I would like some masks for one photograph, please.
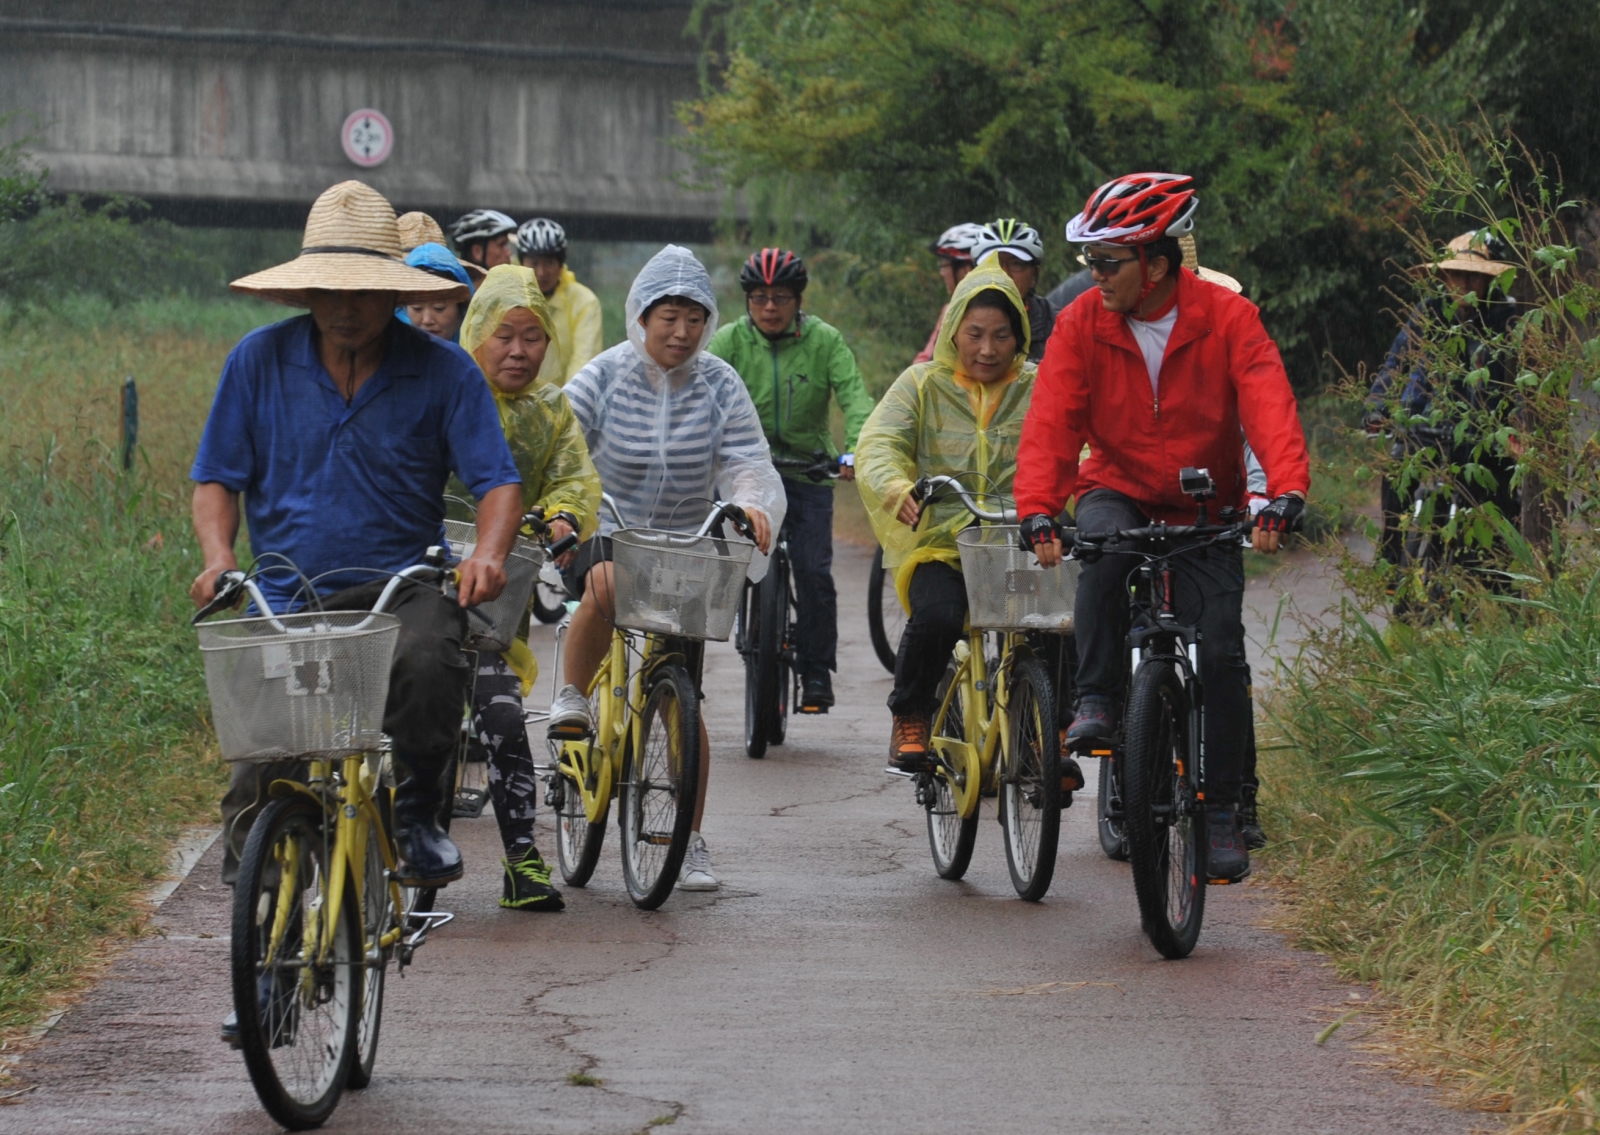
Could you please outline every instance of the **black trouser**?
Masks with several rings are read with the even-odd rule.
[[[459,732],[471,668],[460,647],[466,632],[465,612],[433,585],[410,583],[402,585],[386,608],[400,623],[382,729],[393,741],[398,774],[405,776],[396,794],[397,811],[408,801],[420,805],[441,797],[444,773],[459,744]],[[221,808],[226,841],[223,878],[230,886],[237,875],[238,859],[255,818],[267,801],[266,790],[272,780],[302,776],[302,762],[236,762]],[[388,581],[378,580],[323,597],[320,605],[327,610],[369,610]]]
[[[784,479],[788,507],[783,525],[787,533],[789,557],[792,567],[798,611],[795,648],[802,677],[816,670],[836,670],[837,624],[837,593],[831,570],[833,555],[832,539],[834,492],[832,484],[811,484]]]
[[[473,730],[486,753],[489,789],[507,860],[516,863],[534,851],[534,827],[538,780],[523,713],[521,681],[500,654],[486,651],[479,655],[479,666],[473,690]]]
[[[1400,526],[1403,517],[1409,510],[1408,502],[1400,496],[1392,480],[1388,477],[1383,477],[1380,482],[1380,503],[1382,526],[1378,552],[1381,560],[1397,567],[1403,562],[1404,536]]]
[[[1205,705],[1206,793],[1211,804],[1230,807],[1238,802],[1249,739],[1248,669],[1243,648],[1242,603],[1244,584],[1241,548],[1218,545],[1204,552],[1174,557],[1175,603],[1179,622],[1197,627],[1201,634],[1200,666]],[[1075,621],[1079,654],[1078,695],[1119,698],[1125,684],[1128,658],[1126,644],[1130,615],[1126,581],[1142,562],[1138,556],[1109,554],[1081,569],[1075,605]],[[1088,534],[1142,526],[1151,522],[1132,499],[1111,490],[1095,489],[1081,497],[1075,514],[1079,531]]]
[[[912,612],[901,637],[896,660],[894,686],[887,703],[896,716],[931,716],[938,707],[937,688],[966,625],[967,597],[962,572],[944,562],[927,562],[916,566],[908,589]]]

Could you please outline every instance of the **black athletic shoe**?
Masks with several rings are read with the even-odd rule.
[[[550,870],[537,851],[533,850],[517,862],[504,861],[505,873],[503,891],[500,906],[510,909],[559,912],[564,908],[564,901],[560,892],[552,885]]]
[[[1208,878],[1233,882],[1246,878],[1250,872],[1249,851],[1239,829],[1237,815],[1233,809],[1214,809],[1207,812],[1208,841],[1207,872]]]
[[[831,678],[828,671],[820,670],[810,674],[804,679],[800,707],[801,713],[827,713],[836,700],[831,687]]]
[[[1079,700],[1076,717],[1067,732],[1067,741],[1090,740],[1109,740],[1115,735],[1116,721],[1116,707],[1111,698],[1085,696]]]
[[[1238,821],[1241,835],[1248,850],[1255,851],[1264,848],[1268,841],[1259,820],[1254,789],[1246,785],[1242,790],[1242,802],[1238,810]]]

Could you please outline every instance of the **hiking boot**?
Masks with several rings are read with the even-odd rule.
[[[547,733],[552,740],[579,740],[591,734],[593,727],[591,708],[587,697],[576,685],[568,684],[561,688],[551,705]]]
[[[1239,829],[1237,812],[1232,809],[1214,809],[1207,812],[1208,843],[1207,874],[1209,878],[1234,882],[1245,878],[1250,872],[1249,851]]]
[[[915,715],[897,715],[893,719],[889,761],[891,768],[904,773],[917,773],[930,769],[929,748],[930,725],[927,718]]]
[[[1268,842],[1260,823],[1256,804],[1256,788],[1247,785],[1242,788],[1242,801],[1238,811],[1238,821],[1241,835],[1248,850],[1253,851],[1262,849]]]
[[[702,836],[693,832],[680,871],[678,890],[697,892],[717,891],[720,887],[720,883],[712,872],[709,851]]]
[[[502,896],[499,904],[502,908],[554,912],[564,909],[564,902],[560,892],[551,884],[551,871],[536,850],[530,850],[525,856],[515,862],[504,860],[505,876]]]
[[[831,676],[825,668],[808,673],[803,682],[801,701],[799,709],[800,713],[826,713],[835,702],[835,698],[831,685]]]
[[[1066,733],[1068,742],[1083,740],[1109,740],[1114,737],[1116,725],[1116,708],[1112,698],[1085,696],[1079,700],[1076,717]]]

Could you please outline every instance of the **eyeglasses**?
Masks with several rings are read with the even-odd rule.
[[[1123,266],[1136,261],[1138,257],[1120,258],[1094,257],[1085,256],[1084,262],[1093,274],[1105,276],[1112,276],[1119,272]]]
[[[790,292],[777,293],[753,292],[748,294],[748,300],[753,307],[764,308],[769,306],[783,308],[793,305],[796,301],[796,297]]]

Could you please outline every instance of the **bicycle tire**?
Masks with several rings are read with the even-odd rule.
[[[371,1081],[381,1029],[381,1022],[387,967],[394,953],[393,946],[379,951],[376,941],[394,925],[397,916],[393,909],[380,841],[388,837],[374,825],[369,831],[361,896],[363,973],[355,1052],[346,1083],[347,1088],[359,1090],[368,1086]],[[372,961],[375,952],[378,960]]]
[[[565,616],[567,595],[564,591],[559,591],[540,580],[536,582],[532,595],[531,610],[533,615],[541,624],[550,625],[556,623]]]
[[[1128,842],[1122,818],[1111,815],[1113,801],[1119,814],[1124,812],[1123,796],[1120,783],[1122,767],[1115,757],[1101,757],[1097,795],[1097,825],[1101,850],[1112,861],[1125,862],[1128,858]]]
[[[348,1080],[356,1049],[359,1009],[360,927],[355,903],[346,903],[333,940],[332,963],[310,969],[283,967],[263,973],[279,902],[289,901],[285,939],[278,958],[298,960],[305,911],[321,904],[332,843],[326,812],[314,801],[298,795],[270,802],[255,821],[242,856],[234,895],[230,952],[233,996],[245,1065],[259,1099],[272,1118],[289,1130],[305,1130],[321,1125],[332,1114]],[[298,885],[289,897],[281,894],[282,863],[294,861]]]
[[[608,799],[605,811],[596,823],[589,823],[582,796],[576,781],[566,776],[559,776],[555,783],[559,786],[553,803],[556,822],[556,845],[558,865],[565,883],[569,886],[580,888],[586,886],[598,864],[603,845],[610,804]]]
[[[1206,832],[1204,815],[1193,788],[1189,738],[1189,695],[1171,662],[1151,661],[1140,666],[1133,679],[1128,703],[1123,783],[1130,863],[1144,931],[1156,950],[1169,960],[1186,957],[1197,943],[1203,919],[1206,890],[1205,863]],[[1157,810],[1164,809],[1171,822],[1162,823]]]
[[[748,585],[741,611],[745,669],[745,752],[750,759],[762,759],[772,738],[783,676],[781,662],[781,619],[774,618],[775,598],[781,579],[781,556],[775,554],[765,577],[759,583]]]
[[[944,777],[929,775],[931,783],[925,806],[930,849],[938,877],[953,881],[959,881],[968,869],[975,844],[979,815],[976,809],[971,817],[961,818],[950,783]],[[961,694],[957,692],[951,699],[947,710],[934,731],[939,736],[964,738],[964,719]],[[945,691],[954,679],[956,671],[953,663],[940,684],[938,696],[942,699]]]
[[[1059,740],[1053,685],[1043,663],[1030,657],[1015,662],[1010,699],[1010,750],[1000,778],[999,809],[1009,872],[1015,892],[1025,901],[1037,902],[1044,897],[1052,882],[1059,840],[1061,812],[1061,782]]]
[[[683,665],[670,664],[660,667],[651,678],[639,727],[637,751],[631,745],[625,755],[619,797],[623,875],[631,899],[639,909],[657,909],[674,889],[690,837],[700,776],[699,709],[692,679]]]
[[[778,653],[777,706],[770,720],[769,744],[780,745],[785,743],[791,705],[799,705],[798,675],[793,664],[793,649],[795,641],[794,624],[797,607],[794,594],[791,565],[786,553],[784,558],[782,583],[777,600],[779,605],[775,622],[782,630]],[[792,703],[790,695],[792,690],[796,693]]]
[[[885,568],[883,561],[883,550],[880,546],[875,552],[869,574],[867,605],[869,634],[877,657],[887,671],[894,673],[899,643],[906,623],[906,616],[900,605],[894,582],[894,575]]]

